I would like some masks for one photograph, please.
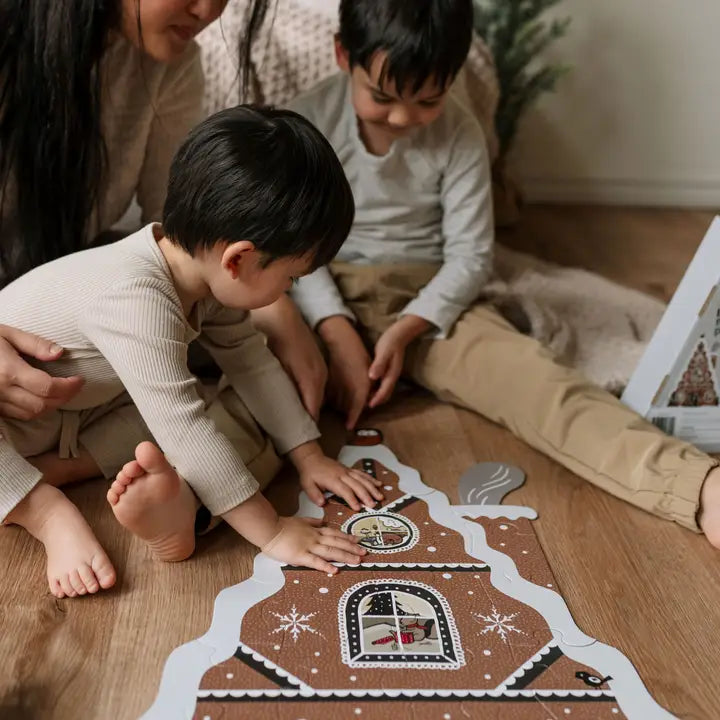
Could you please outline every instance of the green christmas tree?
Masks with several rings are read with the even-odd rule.
[[[566,34],[571,18],[556,19],[547,22],[539,18],[550,8],[558,4],[562,0],[474,0],[475,12],[475,30],[486,43],[493,54],[500,86],[500,96],[496,119],[496,126],[500,147],[498,162],[502,164],[512,145],[520,119],[529,106],[535,102],[541,94],[554,90],[559,79],[570,69],[566,66],[555,64],[542,64],[538,58],[549,45]]]

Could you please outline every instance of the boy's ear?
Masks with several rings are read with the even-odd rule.
[[[334,38],[335,54],[337,65],[344,73],[350,73],[349,53],[342,44],[340,40],[340,37],[337,33]]]
[[[238,241],[227,245],[222,254],[221,263],[223,269],[230,273],[234,280],[238,278],[243,271],[247,271],[252,267],[252,263],[257,261],[257,250],[254,244],[250,241]]]

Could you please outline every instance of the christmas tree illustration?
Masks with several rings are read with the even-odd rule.
[[[397,600],[393,606],[392,592],[381,592],[375,594],[370,597],[370,606],[364,614],[366,616],[404,616],[409,614]]]
[[[681,407],[718,406],[718,399],[713,380],[712,373],[706,352],[704,340],[701,339],[696,348],[690,361],[669,401],[670,406]]]

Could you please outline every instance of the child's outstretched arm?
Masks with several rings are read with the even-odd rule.
[[[284,563],[308,567],[330,574],[338,573],[338,568],[331,562],[338,562],[357,565],[366,551],[354,537],[333,528],[324,527],[320,519],[278,516],[271,504],[261,493],[257,493],[235,508],[223,514],[223,518],[239,533],[269,556]]]
[[[225,309],[217,313],[207,325],[203,325],[201,340],[226,374],[233,387],[256,420],[270,436],[279,453],[288,455],[299,471],[302,486],[317,504],[323,504],[322,492],[328,490],[341,496],[354,508],[359,510],[362,505],[373,506],[382,496],[376,489],[374,479],[358,471],[349,470],[336,461],[326,457],[315,440],[319,437],[319,431],[303,406],[293,384],[262,338],[249,321],[236,311]]]
[[[346,316],[334,315],[325,319],[318,325],[317,330],[328,351],[328,397],[333,406],[346,416],[346,428],[350,430],[354,429],[367,403],[371,388],[369,369],[372,361],[366,348],[354,325]]]
[[[328,374],[324,358],[312,333],[294,302],[287,294],[283,294],[273,305],[253,310],[251,314],[253,325],[266,336],[268,347],[278,359],[295,384],[306,409],[314,420],[318,420],[324,397]]]

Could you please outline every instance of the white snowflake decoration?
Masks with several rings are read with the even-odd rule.
[[[317,613],[302,614],[298,613],[295,605],[293,605],[290,613],[284,615],[276,612],[272,612],[280,621],[279,627],[276,628],[271,632],[276,633],[289,631],[295,643],[300,635],[304,632],[312,634],[317,634],[316,630],[310,626],[309,622]]]
[[[493,604],[491,615],[484,615],[480,613],[473,613],[474,617],[480,622],[486,623],[486,627],[482,630],[481,634],[484,634],[496,632],[502,639],[504,643],[507,643],[507,638],[509,633],[514,632],[520,634],[524,634],[522,631],[515,627],[512,623],[519,613],[513,613],[509,615],[504,615],[498,612]]]

